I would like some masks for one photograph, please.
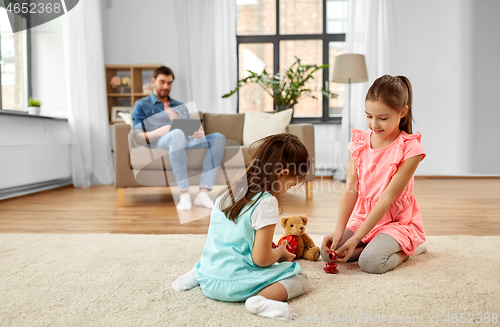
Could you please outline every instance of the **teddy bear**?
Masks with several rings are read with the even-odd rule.
[[[305,232],[305,227],[308,222],[308,218],[304,215],[300,214],[295,216],[281,217],[280,220],[280,225],[285,229],[285,235],[279,240],[278,245],[281,245],[284,240],[287,239],[287,250],[296,255],[295,259],[303,258],[308,260],[315,261],[319,258],[320,253],[319,249],[312,240]]]

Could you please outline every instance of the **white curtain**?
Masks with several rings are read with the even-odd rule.
[[[236,13],[237,9],[235,0],[184,0],[175,2],[175,16],[178,33],[178,44],[181,72],[185,79],[185,86],[187,97],[187,102],[195,101],[198,109],[203,112],[224,113],[236,113],[237,97],[233,96],[222,100],[222,96],[236,87],[237,80],[236,31]]]
[[[68,107],[68,119],[72,135],[72,171],[73,183],[75,187],[86,187],[99,184],[109,184],[113,182],[113,175],[109,135],[106,98],[106,82],[104,72],[104,57],[102,35],[102,4],[100,0],[86,0],[80,2],[70,11],[61,17],[63,30],[64,63],[66,78],[66,92]]]
[[[375,79],[385,74],[393,74],[393,62],[395,58],[395,39],[396,35],[392,4],[392,0],[349,0],[348,23],[346,34],[346,53],[355,53],[365,55],[369,82],[351,84],[351,128],[367,130],[364,109],[364,101],[367,91]],[[349,154],[347,147],[349,140],[347,112],[348,100],[348,88],[346,84],[345,103],[339,140],[336,144],[339,148],[333,150],[336,154],[335,163],[337,170],[334,178],[340,180],[346,180]]]

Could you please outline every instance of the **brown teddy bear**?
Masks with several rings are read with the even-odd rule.
[[[305,225],[307,225],[308,219],[306,216],[299,214],[299,215],[280,218],[280,225],[285,229],[285,235],[280,240],[278,244],[279,246],[286,238],[287,242],[287,250],[296,255],[295,259],[303,258],[308,260],[315,261],[319,258],[320,253],[319,249],[312,240],[305,232]]]

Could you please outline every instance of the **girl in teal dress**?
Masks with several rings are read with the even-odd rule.
[[[298,262],[290,262],[296,256],[286,250],[286,242],[273,250],[272,244],[275,227],[279,220],[279,206],[278,199],[292,187],[304,182],[310,165],[307,149],[297,137],[291,134],[283,133],[269,136],[254,143],[251,148],[256,149],[245,175],[236,182],[232,188],[226,189],[218,196],[212,209],[207,239],[200,260],[192,270],[175,281],[172,286],[177,291],[187,290],[199,285],[205,296],[222,301],[236,302],[245,301],[245,306],[249,311],[258,315],[284,320],[290,320],[291,310],[285,301],[303,295],[308,289],[308,280],[306,275],[302,273]]]

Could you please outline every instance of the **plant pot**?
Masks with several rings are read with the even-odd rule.
[[[276,107],[278,112],[289,109],[291,108],[293,111],[293,105],[279,105]]]
[[[28,109],[28,114],[33,115],[40,115],[40,107],[35,107],[29,106]]]

